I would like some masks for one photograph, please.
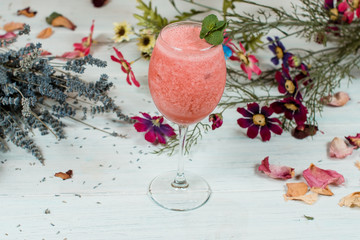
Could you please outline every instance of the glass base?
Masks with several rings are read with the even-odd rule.
[[[183,211],[192,210],[197,208],[205,204],[208,200],[211,194],[211,189],[207,182],[201,177],[192,173],[186,172],[185,171],[185,175],[188,185],[184,187],[174,187],[174,184],[172,184],[177,173],[177,171],[171,171],[162,174],[153,179],[149,186],[149,194],[152,199],[160,206],[164,208],[176,211]]]

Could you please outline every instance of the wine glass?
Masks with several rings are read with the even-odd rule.
[[[159,205],[167,209],[182,211],[195,209],[206,203],[211,194],[211,188],[203,178],[190,172],[184,172],[184,149],[187,131],[189,125],[199,122],[211,113],[217,105],[223,93],[226,81],[226,68],[224,54],[221,45],[215,46],[208,44],[205,40],[200,38],[201,23],[189,21],[184,21],[171,24],[163,28],[158,37],[150,60],[148,78],[151,95],[157,108],[166,118],[179,126],[179,139],[180,153],[177,171],[173,171],[162,174],[153,179],[149,187],[149,193],[152,199]]]

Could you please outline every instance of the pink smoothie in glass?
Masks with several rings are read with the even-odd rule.
[[[223,93],[226,80],[226,69],[224,55],[221,45],[215,46],[209,44],[203,39],[199,37],[201,28],[200,24],[189,22],[170,25],[164,28],[158,38],[150,60],[148,80],[151,94],[157,108],[168,120],[181,125],[188,125],[198,122],[209,115],[217,105]]]

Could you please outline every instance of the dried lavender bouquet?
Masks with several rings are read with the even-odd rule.
[[[62,69],[51,62],[53,58],[41,56],[41,44],[30,44],[18,50],[13,50],[7,47],[15,40],[8,40],[0,42],[0,150],[4,152],[9,149],[9,141],[17,146],[26,149],[41,162],[44,163],[44,158],[40,149],[28,134],[37,128],[41,135],[45,135],[51,132],[56,138],[60,139],[65,138],[64,128],[65,126],[60,119],[66,117],[72,118],[77,121],[83,121],[75,118],[76,112],[80,108],[71,104],[69,100],[76,101],[81,99],[89,103],[88,107],[81,107],[80,110],[83,114],[83,120],[88,114],[92,114],[107,112],[114,112],[119,119],[124,121],[133,122],[127,115],[123,114],[112,98],[107,95],[107,93],[113,84],[108,81],[108,77],[105,73],[100,76],[99,80],[94,83],[89,83],[81,79],[79,75],[83,73],[86,65],[91,65],[103,68],[106,67],[106,62],[95,58],[89,55],[83,58],[79,59],[70,60],[63,64]],[[25,25],[24,29],[18,35],[28,34],[30,30],[29,26]],[[112,135],[117,136],[118,134],[113,131]]]

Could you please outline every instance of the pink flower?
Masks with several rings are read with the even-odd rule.
[[[343,2],[339,4],[338,8],[339,12],[343,12],[347,22],[350,23],[353,21],[354,17],[354,12],[355,12],[357,17],[360,18],[360,14],[359,1],[357,0],[344,0]]]
[[[130,77],[131,75],[131,80],[134,84],[137,87],[141,86],[140,85],[138,81],[136,79],[131,67],[131,63],[130,63],[126,60],[124,58],[121,52],[119,51],[114,47],[113,48],[116,53],[118,58],[114,57],[116,56],[111,55],[111,59],[115,62],[117,62],[121,64],[121,68],[123,72],[127,74],[127,76],[126,80],[130,86],[131,85],[133,84],[130,81]]]
[[[88,37],[86,37],[82,38],[82,42],[80,43],[75,43],[73,44],[74,48],[74,51],[78,51],[80,52],[82,56],[86,56],[90,53],[90,49],[92,45],[93,41],[92,39],[94,28],[94,19],[90,28],[90,33]]]
[[[233,42],[229,41],[227,46],[231,46],[229,47],[232,48],[233,53],[231,57],[228,59],[241,62],[241,69],[248,75],[248,79],[251,80],[252,75],[252,71],[253,72],[258,75],[262,74],[260,68],[255,64],[258,62],[257,58],[253,55],[251,55],[247,54],[245,49],[241,43],[242,42],[239,42],[240,50]]]
[[[279,179],[289,179],[293,177],[295,175],[294,168],[289,167],[285,166],[270,165],[268,160],[269,158],[270,157],[266,157],[258,168],[259,171],[261,171],[267,175],[272,178]]]
[[[340,174],[333,170],[325,170],[317,167],[313,164],[311,164],[309,168],[303,171],[303,176],[307,182],[310,187],[327,188],[325,187],[329,184],[334,184],[339,185],[345,182],[344,177]]]
[[[348,147],[343,139],[336,137],[335,137],[330,144],[329,153],[331,158],[332,157],[339,158],[341,159],[346,157],[347,156],[352,154],[354,147]]]
[[[359,133],[355,136],[351,136],[345,137],[349,142],[352,145],[356,147],[354,148],[359,148],[360,146],[360,133]]]
[[[209,117],[209,122],[212,122],[212,130],[216,130],[214,129],[221,127],[223,123],[223,118],[221,113],[217,113],[215,114],[211,114]]]
[[[171,137],[176,135],[173,128],[169,125],[167,124],[163,124],[164,117],[160,116],[156,116],[152,117],[149,114],[145,113],[140,113],[146,118],[144,118],[139,117],[137,116],[131,118],[137,121],[134,125],[135,129],[139,132],[146,132],[145,137],[146,140],[152,143],[158,144],[156,143],[166,144],[166,140],[165,137]]]

